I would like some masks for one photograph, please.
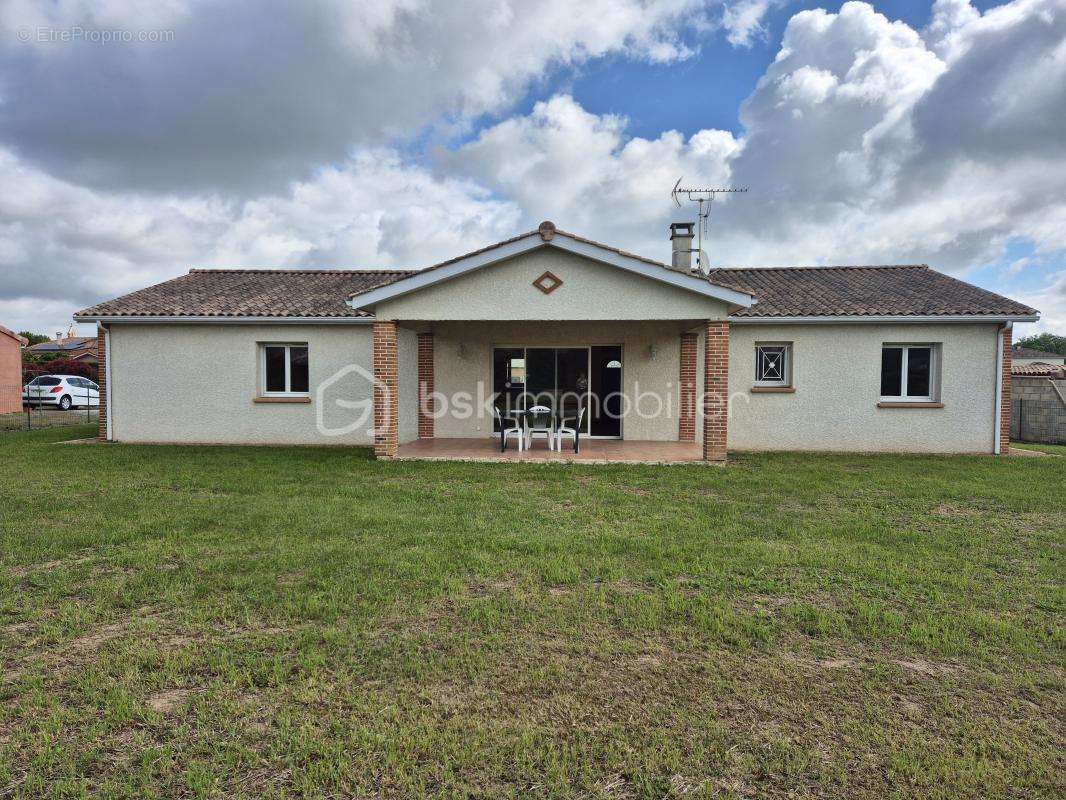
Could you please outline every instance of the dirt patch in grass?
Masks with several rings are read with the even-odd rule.
[[[978,509],[942,502],[932,510],[932,514],[937,516],[950,518],[955,517],[962,517],[966,518],[971,517],[980,516],[982,512]]]
[[[49,572],[68,569],[92,562],[99,557],[86,554],[84,555],[73,555],[63,558],[41,563],[14,565],[5,568],[11,576],[17,578],[24,578],[32,573],[39,572]]]
[[[894,663],[904,669],[924,676],[939,676],[954,675],[966,671],[966,667],[960,664],[948,662],[934,662],[921,659],[897,659]]]
[[[74,638],[69,645],[70,649],[76,653],[85,653],[94,651],[107,642],[124,634],[129,628],[129,622],[122,622],[105,625],[94,630],[90,633]]]
[[[184,706],[187,700],[202,690],[174,688],[155,692],[146,699],[146,705],[154,711],[164,714],[169,714]]]

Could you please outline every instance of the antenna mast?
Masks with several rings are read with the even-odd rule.
[[[698,241],[696,250],[698,263],[700,271],[704,272],[710,266],[704,264],[704,252],[702,246],[702,238],[707,225],[712,203],[716,195],[723,194],[746,193],[749,188],[708,188],[682,187],[683,175],[675,185],[671,193],[672,198],[678,208],[682,208],[681,197],[698,204],[698,218],[697,231]]]

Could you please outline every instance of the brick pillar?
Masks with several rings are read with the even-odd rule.
[[[706,325],[703,400],[703,460],[724,461],[726,457],[728,416],[729,321],[707,321]]]
[[[107,403],[107,385],[108,369],[105,329],[98,325],[97,349],[98,359],[98,366],[97,383],[99,387],[98,426],[98,441],[107,441],[107,416],[108,412]]]
[[[696,394],[697,372],[697,335],[693,333],[681,333],[680,338],[679,406],[679,442],[696,442]]]
[[[398,374],[397,351],[397,331],[395,321],[374,322],[373,332],[375,386],[374,390],[374,455],[379,458],[390,458],[396,455],[398,444]]]
[[[432,397],[434,390],[434,337],[432,333],[419,333],[418,338],[418,371],[419,393],[418,422],[418,438],[423,439],[434,439],[434,423]]]
[[[1005,455],[1009,453],[1010,447],[1011,418],[1012,412],[1012,377],[1011,373],[1012,365],[1012,331],[1009,327],[1003,331],[1002,375],[1001,400],[999,423],[1000,427],[1000,453]]]

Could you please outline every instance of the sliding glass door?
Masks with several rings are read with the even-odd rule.
[[[588,409],[583,434],[608,438],[621,437],[620,401],[621,381],[621,346],[597,346],[560,348],[544,347],[498,347],[493,350],[493,385],[501,411],[527,408],[535,404],[546,405],[563,413],[575,412],[582,406]]]

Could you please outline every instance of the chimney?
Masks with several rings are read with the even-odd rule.
[[[670,224],[670,236],[672,247],[672,258],[671,265],[673,269],[688,274],[692,269],[692,263],[693,231],[695,223],[687,222]]]

